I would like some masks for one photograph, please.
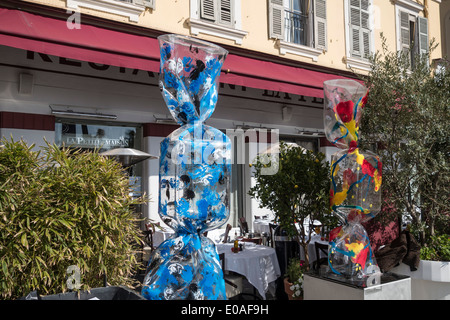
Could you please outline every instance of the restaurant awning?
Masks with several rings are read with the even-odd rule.
[[[0,45],[8,46],[77,60],[128,68],[159,72],[160,55],[158,42],[156,38],[122,32],[81,23],[78,28],[64,20],[47,17],[19,10],[0,8]],[[330,79],[341,78],[345,77],[285,65],[241,56],[233,54],[229,54],[225,61],[219,82],[230,84],[315,97],[323,97],[323,81]]]

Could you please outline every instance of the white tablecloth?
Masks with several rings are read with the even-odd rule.
[[[252,244],[254,243],[245,243],[245,248],[241,251],[237,253],[233,253],[230,249],[234,246],[231,242],[224,244],[218,244],[216,245],[218,253],[225,253],[225,270],[236,272],[246,277],[250,284],[256,288],[261,296],[265,299],[265,293],[269,290],[272,292],[275,288],[273,283],[281,274],[276,254],[275,249],[267,246]]]
[[[269,223],[271,223],[271,221],[267,219],[255,219],[253,222],[253,231],[256,233],[260,233],[261,235],[264,231],[265,232],[270,235],[270,228]]]
[[[309,244],[308,245],[308,250],[309,262],[311,266],[313,262],[317,260],[315,249],[315,242],[328,245],[328,241],[324,239],[322,240],[321,236],[316,234],[311,237],[311,240]],[[320,249],[319,252],[320,258],[328,257],[326,256]],[[303,259],[304,257],[304,252],[303,254]],[[300,251],[303,252],[303,250]]]

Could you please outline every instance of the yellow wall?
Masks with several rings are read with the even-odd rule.
[[[242,30],[249,32],[243,39],[241,44],[236,44],[234,41],[209,35],[199,34],[198,37],[207,40],[260,52],[280,57],[280,52],[276,45],[276,40],[268,38],[268,9],[266,0],[241,0]],[[89,14],[130,24],[137,24],[141,26],[169,33],[190,34],[188,22],[190,14],[190,0],[156,0],[156,10],[148,9],[141,14],[138,23],[130,21],[125,17],[81,7],[81,14]],[[327,0],[327,32],[328,50],[319,56],[318,61],[314,62],[309,58],[287,53],[284,57],[290,59],[332,68],[349,71],[345,63],[346,49],[344,14],[344,0]],[[380,32],[384,32],[389,49],[393,51],[397,49],[395,13],[395,8],[392,2],[388,0],[373,0],[374,14],[374,37],[375,51],[381,50]],[[434,0],[417,1],[422,4],[426,2],[428,7],[429,39],[435,37],[439,43],[441,40],[439,3]],[[61,8],[66,8],[66,0],[25,0],[29,2],[44,4]],[[442,50],[440,45],[432,54],[432,58],[438,58],[442,56]]]
[[[381,52],[381,32],[386,39],[386,43],[389,49],[393,51],[397,50],[396,27],[396,17],[394,5],[390,1],[382,0],[375,0],[374,3],[374,24],[375,28],[374,31],[375,51],[380,50]]]
[[[335,1],[331,3],[327,0],[327,37],[328,45],[327,50],[323,56],[319,57],[319,63],[324,66],[342,69],[346,67],[343,60],[345,53],[345,47],[346,43],[345,39],[344,16],[344,6],[343,1]]]
[[[147,9],[141,17],[140,23],[146,27],[170,33],[175,33],[189,35],[189,30],[186,25],[186,21],[189,17],[190,10],[189,1],[183,0],[166,0],[162,1],[156,1],[156,10],[151,10]]]
[[[435,38],[436,44],[438,45],[436,49],[431,53],[431,59],[436,59],[442,57],[442,46],[440,16],[440,5],[436,1],[432,0],[425,1],[428,5],[428,12],[429,34],[429,39]],[[449,1],[445,0],[443,1]]]

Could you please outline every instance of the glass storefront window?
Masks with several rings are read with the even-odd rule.
[[[78,122],[60,119],[56,122],[55,129],[55,143],[59,145],[64,145],[68,147],[80,148],[86,150],[90,150],[97,149],[101,152],[111,149],[118,148],[132,148],[139,149],[140,145],[140,140],[139,127],[135,126],[98,123]]]
[[[137,125],[111,123],[105,122],[96,122],[68,119],[57,119],[55,125],[55,143],[60,146],[63,145],[70,148],[79,148],[83,150],[90,151],[97,150],[101,153],[110,149],[121,148],[131,148],[141,150],[141,126]],[[141,187],[142,165],[139,163],[128,169],[132,194],[136,196],[140,195]]]

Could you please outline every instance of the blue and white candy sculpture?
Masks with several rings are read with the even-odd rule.
[[[161,218],[174,232],[174,236],[165,241],[153,251],[149,260],[141,294],[148,300],[217,300],[226,299],[225,286],[222,269],[214,243],[203,234],[222,226],[229,217],[230,182],[231,170],[231,143],[228,137],[219,130],[203,124],[213,112],[218,98],[218,81],[223,63],[228,53],[225,49],[207,42],[185,36],[169,34],[158,37],[161,55],[159,85],[164,99],[173,117],[181,126],[161,142],[160,169],[159,214]]]

